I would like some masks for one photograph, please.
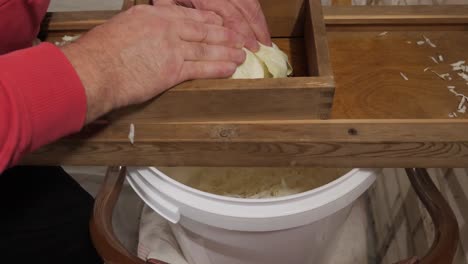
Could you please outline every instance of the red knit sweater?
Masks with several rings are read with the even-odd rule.
[[[79,131],[84,124],[86,113],[86,98],[84,88],[77,74],[61,50],[51,44],[42,44],[35,47],[30,46],[38,32],[40,23],[47,9],[50,0],[0,0],[0,173],[18,162],[23,155],[68,134]]]

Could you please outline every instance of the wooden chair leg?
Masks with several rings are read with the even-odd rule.
[[[426,169],[406,169],[406,172],[415,191],[429,213],[433,222],[435,230],[435,237],[429,252],[419,260],[414,257],[404,261],[398,262],[400,264],[411,264],[415,263],[422,264],[437,264],[441,263],[448,264],[452,263],[459,243],[459,230],[457,221],[455,216],[449,205],[437,188],[430,177]]]
[[[101,257],[103,258],[106,264],[145,264],[145,262],[127,250],[119,241],[114,232],[112,223],[113,211],[123,185],[126,175],[126,167],[110,167],[107,172],[105,179],[97,196],[95,202],[93,215],[90,224],[90,232],[93,243]],[[153,262],[153,264],[167,264],[163,262]]]

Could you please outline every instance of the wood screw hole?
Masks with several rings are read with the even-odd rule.
[[[227,130],[221,130],[219,134],[221,137],[228,137],[229,135],[229,131]]]
[[[354,136],[358,134],[358,131],[354,128],[350,128],[349,130],[348,128],[348,133],[349,135]]]

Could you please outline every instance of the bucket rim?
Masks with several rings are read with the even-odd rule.
[[[285,196],[266,198],[242,198],[232,197],[215,194],[210,193],[199,190],[186,185],[172,178],[161,171],[155,167],[147,167],[151,170],[158,174],[162,179],[180,189],[194,194],[198,196],[232,203],[245,204],[266,204],[278,202],[282,202],[296,200],[306,196],[317,194],[332,187],[341,183],[359,171],[361,169],[355,168],[351,169],[343,175],[332,181],[313,189],[303,192]]]
[[[329,216],[353,203],[359,196],[367,190],[374,181],[378,169],[353,169],[337,179],[324,185],[306,192],[288,196],[262,199],[248,199],[222,196],[203,192],[185,185],[171,178],[154,167],[128,168],[128,181],[137,194],[155,211],[174,224],[182,224],[188,219],[204,224],[224,229],[242,231],[272,231],[292,228],[308,224]]]

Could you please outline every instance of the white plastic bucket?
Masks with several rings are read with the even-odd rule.
[[[184,185],[172,179],[154,167],[129,168],[128,181],[139,196],[155,211],[172,223],[171,227],[184,254],[190,264],[296,264],[319,263],[327,244],[346,219],[353,202],[368,189],[375,179],[376,171],[369,169],[354,169],[338,179],[320,187],[306,192],[288,196],[268,199],[246,199],[226,197],[203,192]]]

